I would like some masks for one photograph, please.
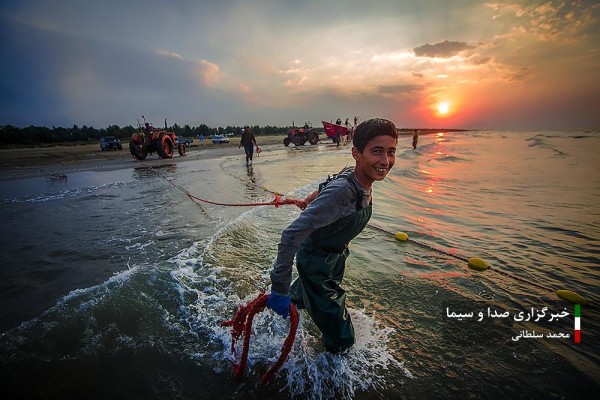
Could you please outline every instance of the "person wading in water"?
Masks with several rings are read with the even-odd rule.
[[[414,133],[412,143],[413,149],[416,149],[418,141],[419,135],[418,130],[414,130]]]
[[[277,257],[270,275],[272,288],[266,305],[284,318],[288,317],[291,301],[300,309],[305,308],[322,334],[322,342],[328,351],[335,353],[348,349],[354,344],[354,330],[350,316],[345,305],[345,291],[340,287],[344,275],[346,259],[349,255],[348,243],[366,227],[372,213],[371,192],[373,183],[384,179],[394,164],[398,135],[395,125],[389,120],[376,118],[362,122],[356,129],[353,139],[352,155],[355,161],[355,167],[347,167],[320,185],[318,189],[306,198],[307,207],[282,233]],[[295,257],[299,276],[292,285],[292,268]]]
[[[243,146],[245,150],[246,162],[246,166],[252,165],[252,162],[254,150],[254,146],[258,147],[255,134],[251,130],[249,126],[245,126],[241,138],[240,145],[237,147],[239,148]]]

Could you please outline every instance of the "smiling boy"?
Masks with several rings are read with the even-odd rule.
[[[372,214],[371,193],[373,183],[384,179],[394,164],[398,133],[394,124],[390,120],[375,118],[363,122],[356,128],[353,139],[352,155],[356,166],[346,168],[323,184],[306,199],[308,206],[283,232],[278,248],[278,254],[271,273],[272,286],[268,301],[268,307],[287,319],[291,302],[307,311],[321,332],[323,344],[328,351],[336,353],[351,347],[354,342],[354,329],[345,305],[345,291],[340,287],[344,274],[349,242],[361,232],[367,224]],[[291,285],[292,269],[295,256],[299,277]]]

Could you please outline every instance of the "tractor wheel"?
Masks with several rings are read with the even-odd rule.
[[[313,130],[308,134],[308,140],[311,145],[315,145],[319,142],[319,138],[317,132]]]
[[[186,152],[186,148],[185,144],[180,144],[182,143],[178,144],[178,151],[180,156],[185,156]]]
[[[147,156],[147,153],[143,145],[130,141],[129,146],[130,152],[135,159],[139,160],[145,160]]]
[[[291,142],[289,138],[290,137],[285,137],[283,140],[284,147],[285,145],[286,147],[289,146],[290,142]]]
[[[171,158],[173,157],[174,145],[172,140],[169,136],[164,134],[160,134],[155,143],[156,148],[159,156],[164,159]]]
[[[301,146],[303,143],[302,139],[298,136],[294,136],[296,137],[293,137],[292,142],[293,142],[295,146]]]

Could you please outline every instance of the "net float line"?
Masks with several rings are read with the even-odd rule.
[[[496,268],[492,268],[488,262],[478,257],[468,257],[441,249],[431,245],[412,239],[404,232],[398,232],[394,233],[383,228],[371,224],[367,224],[370,228],[393,236],[397,241],[404,242],[408,242],[429,250],[443,254],[460,260],[466,262],[468,267],[473,270],[480,272],[488,271],[488,270],[530,286],[535,287],[541,290],[551,292],[563,299],[575,304],[586,304],[587,300],[578,294],[570,290],[563,289],[557,290],[541,284],[524,279]]]

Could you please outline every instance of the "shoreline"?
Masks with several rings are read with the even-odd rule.
[[[101,170],[113,170],[134,167],[138,161],[130,153],[126,144],[122,150],[101,151],[98,143],[81,145],[60,145],[48,147],[16,148],[6,148],[0,149],[0,181],[66,174],[75,172]],[[142,162],[155,166],[165,163],[183,162],[200,158],[211,158],[238,155],[244,158],[244,149],[238,148],[239,142],[239,136],[230,138],[230,143],[214,144],[208,138],[201,142],[197,139],[186,149],[186,156],[179,156],[176,149],[173,158],[167,159],[161,159],[155,152]],[[283,148],[283,140],[286,135],[266,135],[257,137],[257,142],[260,148],[279,145]]]

